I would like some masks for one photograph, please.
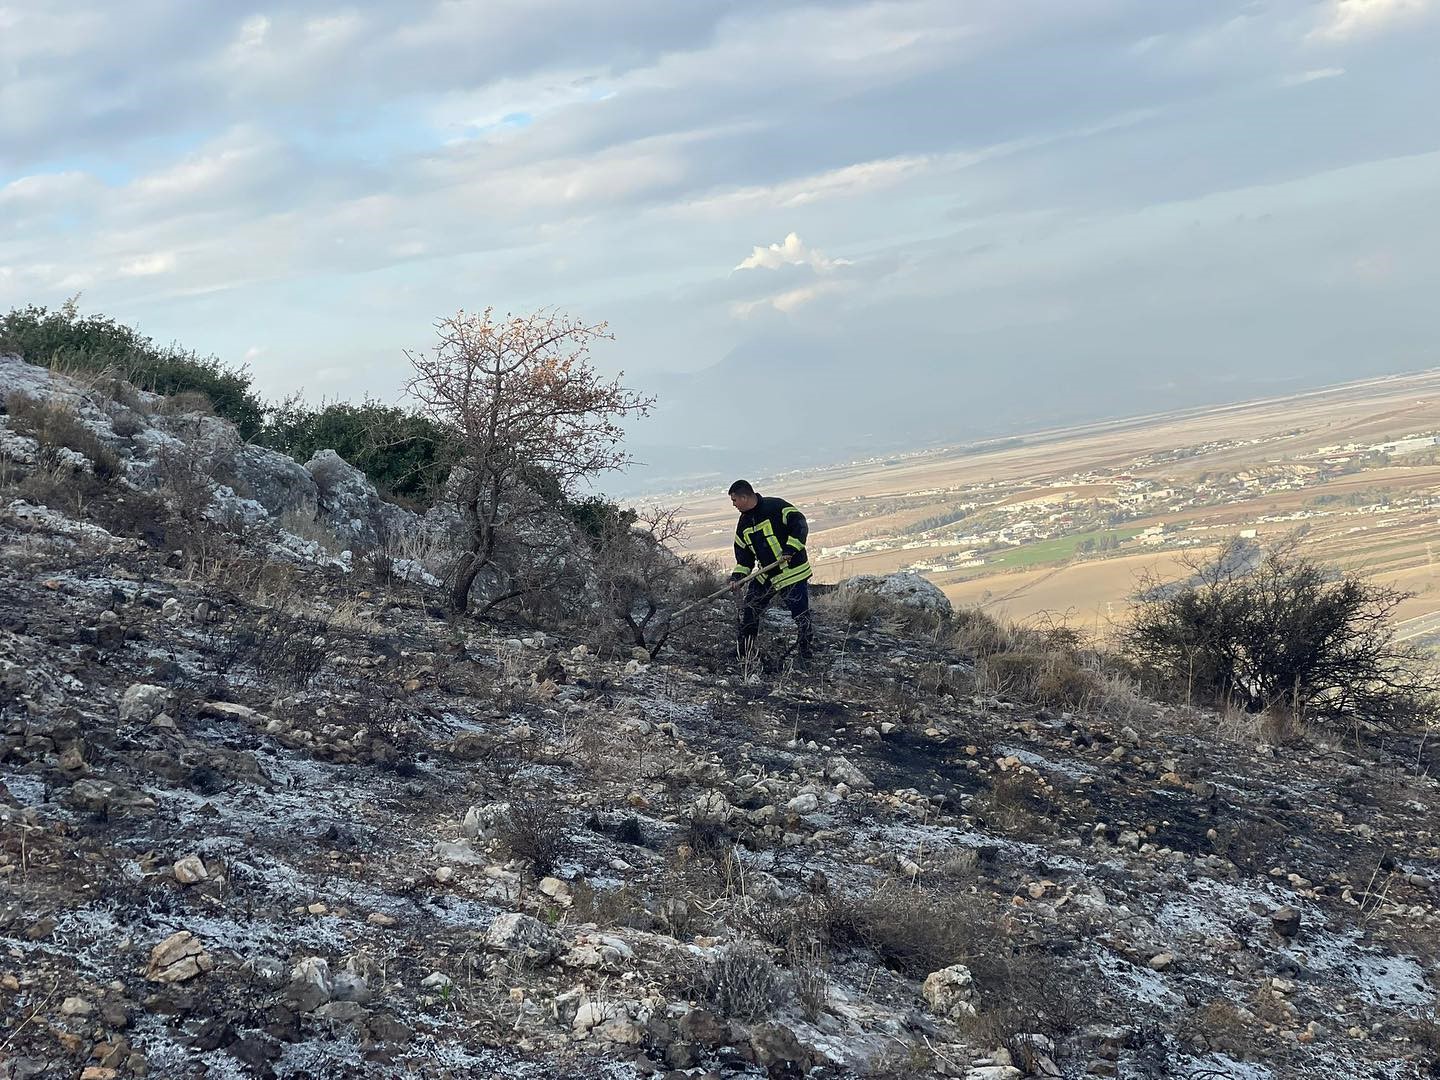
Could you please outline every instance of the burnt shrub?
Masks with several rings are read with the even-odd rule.
[[[63,463],[59,450],[68,450],[87,458],[96,479],[108,482],[120,474],[121,466],[118,456],[101,441],[95,432],[85,425],[71,408],[59,403],[42,401],[17,391],[5,396],[4,410],[14,431],[35,439],[39,445],[42,464],[55,465]]]
[[[572,844],[567,816],[554,801],[541,796],[513,799],[508,810],[497,823],[496,836],[511,856],[531,861],[538,875],[549,875],[571,850]]]
[[[749,942],[737,940],[710,959],[701,961],[682,961],[672,976],[672,991],[709,1006],[721,1015],[747,1021],[769,1018],[791,995],[786,976],[759,946]]]
[[[1002,1046],[1009,1050],[1015,1063],[1030,1073],[1042,1075],[1041,1059],[1049,1049],[1035,1039],[1036,1034],[1046,1037],[1060,1049],[1082,1029],[1100,1018],[1100,987],[1093,977],[1050,956],[1034,952],[1004,956],[984,969],[981,1011],[964,1025],[970,1038],[981,1045]]]
[[[301,690],[309,688],[329,664],[329,653],[325,643],[323,625],[303,617],[272,611],[252,625],[247,623],[213,631],[209,636],[208,646],[212,662],[217,672],[225,674],[247,664],[263,680],[289,690]]]
[[[834,895],[829,898],[827,931],[834,944],[871,949],[887,967],[916,979],[954,963],[979,963],[981,958],[997,954],[995,930],[976,913],[973,905],[960,897],[895,884],[867,896]]]

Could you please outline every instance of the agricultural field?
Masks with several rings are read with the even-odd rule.
[[[1014,619],[1059,618],[1104,635],[1123,615],[1141,577],[1178,578],[1234,536],[1250,538],[1262,548],[1289,536],[1323,562],[1383,579],[1416,594],[1395,613],[1404,633],[1427,640],[1440,633],[1440,575],[1435,564],[1440,518],[1440,370],[1234,405],[1163,414],[1035,433],[985,444],[946,447],[769,478],[760,487],[800,505],[812,524],[811,550],[821,582],[861,574],[915,570],[939,584],[953,600]],[[689,550],[728,561],[734,514],[723,491],[658,496],[681,506],[690,527]]]

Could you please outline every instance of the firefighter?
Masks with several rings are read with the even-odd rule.
[[[806,549],[808,526],[804,515],[787,500],[759,495],[747,480],[737,480],[728,488],[732,505],[741,512],[734,539],[735,567],[732,573],[733,590],[758,566],[780,565],[748,581],[742,605],[737,645],[740,659],[757,655],[760,619],[772,600],[779,597],[790,613],[797,628],[796,652],[802,660],[813,657],[813,633],[808,583],[812,573]]]

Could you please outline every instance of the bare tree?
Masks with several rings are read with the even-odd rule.
[[[677,508],[651,507],[618,515],[604,525],[596,544],[596,581],[605,614],[623,627],[632,645],[645,645],[645,633],[661,606],[681,589],[690,572],[690,564],[670,550],[670,545],[684,539],[687,528]]]
[[[581,479],[624,465],[630,457],[618,447],[623,437],[622,416],[646,414],[654,401],[600,376],[589,363],[590,343],[611,337],[605,323],[590,324],[553,310],[494,318],[492,307],[477,315],[461,311],[436,323],[438,341],[432,353],[406,353],[415,371],[406,388],[429,417],[457,432],[459,457],[448,492],[465,526],[466,546],[453,571],[450,587],[451,608],[461,614],[468,609],[471,589],[478,575],[494,559],[499,532],[521,514],[524,501],[512,497],[528,472],[549,475],[564,493]]]

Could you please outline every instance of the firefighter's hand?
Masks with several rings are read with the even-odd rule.
[[[788,554],[782,555],[778,561],[781,567],[788,567],[791,562],[792,556]]]

